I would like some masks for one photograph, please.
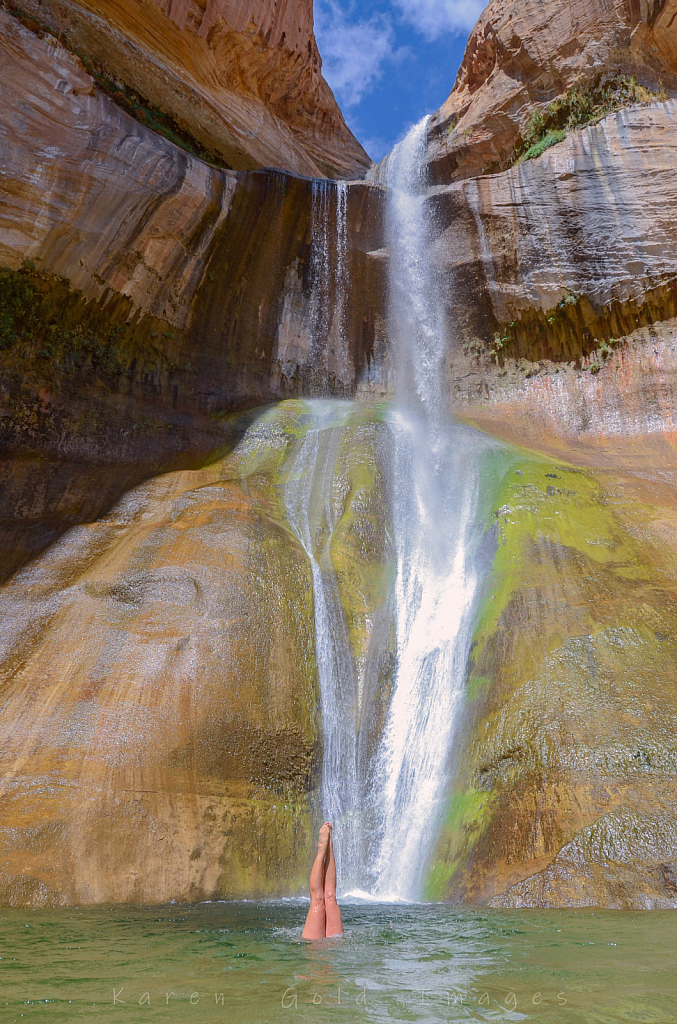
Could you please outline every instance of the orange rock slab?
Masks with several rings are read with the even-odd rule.
[[[547,104],[577,85],[586,86],[621,75],[635,76],[640,83],[656,89],[660,84],[671,94],[677,87],[677,3],[673,0],[650,0],[643,4],[624,0],[574,0],[565,4],[552,0],[494,0],[485,9],[470,36],[454,88],[433,119],[428,158],[432,179],[441,184],[507,168],[531,107]]]
[[[205,470],[168,474],[130,492],[108,517],[73,530],[1,590],[0,849],[0,902],[7,905],[161,901],[296,891],[301,886],[306,866],[315,760],[315,675],[311,582],[307,560],[293,537],[272,517],[263,496],[241,489],[227,460]]]
[[[106,75],[137,93],[140,98],[174,119],[178,126],[237,171],[273,166],[312,177],[361,178],[371,166],[369,157],[347,127],[332,93],[321,74],[321,61],[313,33],[312,0],[290,0],[286,2],[231,0],[62,0],[18,0],[12,6],[67,41],[76,53],[100,67]]]

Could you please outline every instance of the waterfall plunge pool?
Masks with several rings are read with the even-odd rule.
[[[677,991],[674,969],[677,941],[672,913],[664,912],[461,910],[440,905],[344,904],[345,937],[311,945],[300,938],[306,908],[301,900],[274,902],[213,903],[194,906],[132,907],[2,911],[2,962],[0,968],[0,1018],[3,1022],[158,1021],[183,1024],[223,1021],[252,1024],[376,1021],[448,1022],[496,1020],[570,1024],[635,1021],[667,1022],[676,1019]]]

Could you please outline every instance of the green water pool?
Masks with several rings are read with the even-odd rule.
[[[0,1018],[1,1022],[164,1021],[185,1024],[209,1022],[305,1022],[406,1021],[419,1022],[456,1021],[658,1022],[677,1021],[677,917],[674,912],[520,911],[459,910],[439,905],[343,905],[346,936],[312,945],[301,940],[304,903],[290,901],[179,906],[0,911]]]

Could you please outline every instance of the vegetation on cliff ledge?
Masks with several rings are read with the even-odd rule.
[[[89,384],[103,385],[107,389],[118,390],[122,381],[138,378],[142,387],[155,393],[161,379],[176,381],[177,374],[190,372],[180,350],[182,335],[166,321],[148,314],[139,315],[129,298],[108,292],[99,300],[87,300],[64,279],[39,272],[31,260],[26,260],[18,270],[0,266],[0,358],[6,368],[13,367],[25,381],[29,379],[55,387]]]
[[[635,81],[634,77],[620,76],[605,83],[599,82],[586,86],[577,85],[543,109],[539,107],[532,108],[525,128],[515,149],[513,163],[518,163],[539,157],[547,149],[565,139],[570,132],[576,129],[595,124],[610,113],[623,108],[635,105],[643,105],[667,100],[667,95],[662,88],[657,93]]]
[[[123,323],[111,324],[107,330],[100,325],[88,324],[67,315],[65,287],[59,288],[59,282],[41,281],[32,261],[25,261],[19,271],[0,267],[0,350],[19,349],[18,355],[28,361],[57,367],[68,375],[79,372],[86,367],[95,368],[98,376],[115,377],[124,371],[125,363],[119,349],[120,336],[127,329]]]

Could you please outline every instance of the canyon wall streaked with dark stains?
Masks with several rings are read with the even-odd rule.
[[[3,121],[0,156],[0,264],[15,270],[23,265],[40,311],[29,341],[3,346],[2,406],[4,450],[2,536],[4,577],[71,524],[100,515],[125,490],[155,471],[198,462],[232,441],[231,426],[217,417],[237,409],[323,388],[350,395],[376,347],[382,306],[376,261],[368,253],[381,248],[380,189],[360,185],[346,186],[350,240],[348,273],[360,284],[347,296],[344,328],[331,351],[317,340],[310,263],[314,189],[327,189],[330,205],[337,188],[279,172],[232,172],[215,169],[139,124],[96,88],[81,62],[49,35],[40,38],[0,9],[3,87]],[[114,341],[115,373],[92,364],[68,370],[67,352],[45,349],[44,339],[66,319],[75,335],[93,331]],[[333,281],[324,300],[331,302]]]
[[[385,191],[370,182],[327,183],[297,174],[361,175],[368,165],[301,53],[276,52],[269,96],[256,95],[262,66],[240,26],[241,5],[211,3],[226,29],[208,40],[186,6],[149,5],[140,65],[132,69],[124,49],[136,3],[17,3],[43,26],[0,9],[0,332],[0,482],[2,780],[0,900],[31,904],[266,895],[300,888],[310,847],[320,738],[308,563],[280,507],[283,460],[308,423],[294,400],[257,426],[257,451],[242,439],[260,407],[303,396],[386,397],[389,392]],[[472,649],[459,766],[428,885],[434,897],[506,905],[673,906],[676,897],[675,706],[675,397],[677,362],[677,108],[673,99],[627,107],[575,132],[535,160],[511,166],[529,111],[601,75],[635,74],[648,87],[677,85],[673,3],[567,6],[501,2],[490,5],[473,32],[455,90],[431,124],[428,154],[434,259],[448,300],[450,409],[485,431],[524,447],[486,479],[487,543],[497,550]],[[342,471],[340,528],[332,548],[355,650],[368,651],[375,610],[384,610],[387,553],[368,546],[386,520],[372,426],[360,425]],[[100,86],[106,16],[115,30],[110,69],[152,110],[163,107],[189,139],[183,149],[122,109]],[[247,97],[205,92],[205,82],[218,62],[249,73]],[[271,41],[299,17],[308,30],[308,5],[288,5],[268,26]],[[336,255],[337,211],[345,198],[345,248]],[[286,171],[255,169],[275,152]],[[148,44],[150,25],[163,26],[155,49]],[[152,85],[149,67],[167,70]]]
[[[676,202],[675,147],[677,143],[677,109],[671,101],[611,114],[597,125],[576,132],[538,158],[499,174],[460,182],[434,191],[430,201],[437,227],[434,250],[449,298],[449,331],[457,343],[450,351],[449,374],[455,411],[505,438],[580,459],[610,459],[611,466],[633,462],[634,455],[607,450],[623,435],[633,434],[637,445],[655,446],[657,458],[673,428],[675,316],[677,312],[677,238],[670,212]]]

